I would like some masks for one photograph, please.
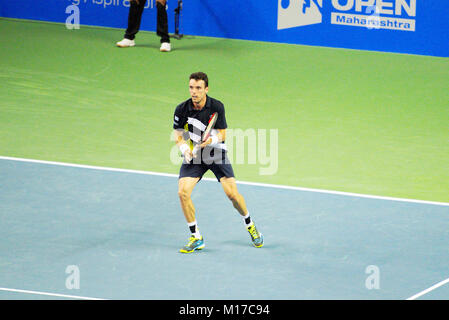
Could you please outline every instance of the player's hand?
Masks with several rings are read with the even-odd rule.
[[[184,159],[185,159],[187,163],[191,162],[193,158],[193,155],[191,150],[189,150],[185,152],[184,155]]]
[[[214,136],[209,137],[206,141],[201,144],[200,147],[203,148],[207,146],[208,145],[212,144],[216,144],[220,142],[220,140],[218,136],[214,135]]]
[[[200,148],[203,148],[212,143],[212,139],[210,136],[207,140],[200,145]]]
[[[193,154],[188,145],[184,143],[185,144],[181,144],[179,148],[186,162],[188,163],[192,160],[193,156]]]
[[[197,158],[199,154],[201,147],[201,146],[197,144],[198,145],[195,145],[192,151],[193,157],[193,158]]]

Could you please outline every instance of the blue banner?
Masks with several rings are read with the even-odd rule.
[[[181,33],[192,35],[321,46],[449,57],[448,33],[449,29],[449,1],[445,0],[263,0],[228,1],[210,0],[184,0],[181,18]],[[126,28],[130,0],[20,0],[20,1],[0,1],[0,16],[23,19],[42,20],[72,24],[77,21],[75,5],[79,9],[78,18],[80,24],[121,28]],[[156,31],[156,0],[148,0],[142,20],[141,30]],[[168,0],[169,23],[170,33],[174,31],[174,10],[177,5],[177,0]]]

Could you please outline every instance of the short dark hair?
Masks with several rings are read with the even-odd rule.
[[[193,79],[197,81],[202,80],[205,82],[205,87],[208,87],[208,77],[205,73],[201,72],[195,72],[190,75],[189,80]]]

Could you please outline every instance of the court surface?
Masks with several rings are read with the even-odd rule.
[[[205,179],[198,184],[193,195],[199,226],[206,241],[206,249],[192,254],[182,254],[177,252],[190,236],[177,200],[177,176],[38,162],[3,157],[0,161],[0,230],[2,237],[0,244],[0,299],[65,299],[70,298],[139,299],[408,299],[440,282],[438,287],[415,298],[422,299],[448,299],[449,286],[440,283],[449,277],[448,224],[449,207],[445,204],[391,200],[245,184],[239,184],[239,190],[245,197],[252,216],[265,237],[265,247],[253,248],[239,216],[216,181]],[[72,273],[66,273],[67,266],[76,266],[79,271],[79,289],[67,289],[66,282]],[[377,288],[368,289],[367,279],[372,275],[370,265],[378,269]]]

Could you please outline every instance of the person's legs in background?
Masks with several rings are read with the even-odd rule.
[[[166,0],[156,0],[157,4],[157,35],[161,37],[160,41],[161,43],[160,51],[164,52],[168,52],[171,51],[171,46],[170,39],[168,31],[168,20],[166,8]]]

